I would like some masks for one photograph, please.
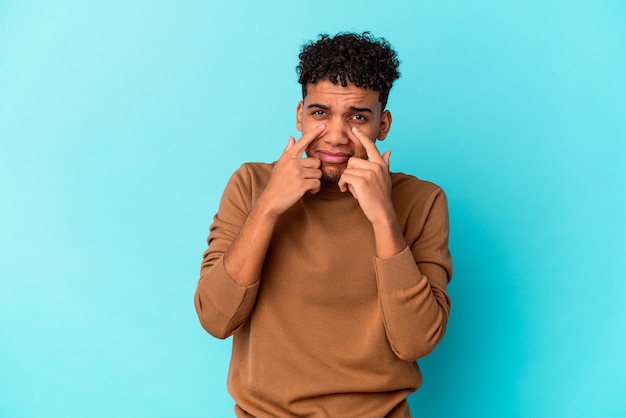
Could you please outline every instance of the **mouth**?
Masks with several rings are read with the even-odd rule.
[[[347,153],[335,153],[327,151],[317,151],[318,156],[322,163],[327,164],[347,164],[348,160],[353,156]]]

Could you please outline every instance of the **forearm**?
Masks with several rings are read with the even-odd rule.
[[[240,233],[244,239],[247,234],[241,232],[249,217],[253,224],[255,203],[265,184],[265,178],[268,174],[266,165],[253,166],[244,164],[232,176],[224,192],[218,212],[211,227],[208,239],[208,247],[203,256],[198,284],[195,296],[195,306],[201,323],[209,333],[218,338],[226,338],[245,322],[253,308],[258,290],[258,283],[247,286],[238,284],[225,267],[225,254],[229,251]],[[235,265],[244,263],[238,263],[234,256]]]
[[[271,239],[274,227],[278,218],[278,214],[266,203],[262,196],[251,211],[234,241],[224,255],[224,266],[229,275],[238,285],[246,287],[254,284],[259,281],[265,256]]]
[[[442,283],[443,289],[432,286],[429,278],[417,268],[395,215],[378,224],[373,224],[376,246],[377,259],[375,259],[380,299],[387,336],[390,344],[396,355],[406,360],[415,360],[428,354],[441,339],[445,331],[449,310],[449,300],[445,292],[445,283]],[[434,270],[432,275],[440,275],[440,271]]]
[[[385,257],[379,252],[375,262],[378,290],[387,337],[392,348],[399,357],[408,360],[415,360],[431,352],[444,335],[450,310],[450,299],[446,291],[452,272],[452,262],[448,246],[449,224],[446,199],[441,189],[435,189],[424,201],[424,206],[420,213],[415,212],[412,218],[418,224],[406,225],[410,245],[405,244],[404,248],[396,254],[384,253]],[[387,235],[393,238],[393,229],[389,228]],[[375,234],[378,248],[378,235]],[[418,220],[423,217],[423,223]]]

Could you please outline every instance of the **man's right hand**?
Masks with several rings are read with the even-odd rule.
[[[297,142],[291,136],[289,142],[282,155],[275,165],[268,184],[252,209],[234,241],[224,255],[224,267],[226,271],[235,282],[241,286],[249,286],[259,281],[268,246],[272,236],[274,227],[278,217],[295,203],[307,192],[315,193],[320,190],[322,173],[320,169],[321,161],[313,157],[301,158],[308,146],[321,135],[325,128],[324,124],[304,134]]]
[[[291,135],[287,146],[274,167],[268,184],[256,205],[263,205],[267,211],[277,217],[292,206],[307,192],[316,193],[320,190],[322,173],[320,167],[322,162],[316,157],[302,157],[308,145],[318,138],[325,129],[325,125],[320,125],[305,134],[297,141]]]

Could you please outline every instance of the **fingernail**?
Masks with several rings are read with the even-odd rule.
[[[316,127],[321,130],[322,129],[326,126],[323,124],[321,124]]]

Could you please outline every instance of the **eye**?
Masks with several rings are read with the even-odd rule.
[[[311,116],[315,119],[317,119],[319,120],[327,118],[327,115],[325,111],[320,109],[316,109],[311,112]]]
[[[353,119],[359,121],[366,121],[367,119],[364,115],[360,114],[355,114],[354,116],[353,114]]]

